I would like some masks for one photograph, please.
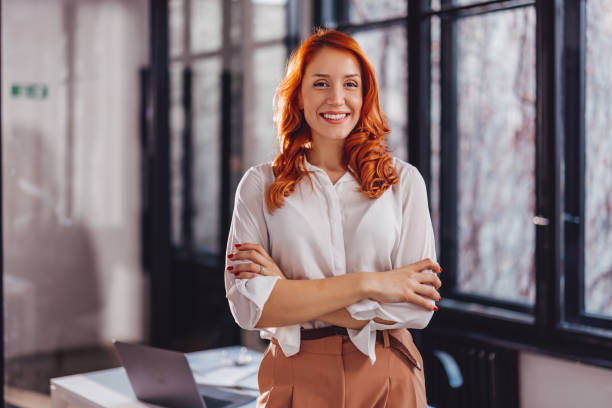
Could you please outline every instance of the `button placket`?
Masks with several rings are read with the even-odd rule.
[[[346,263],[344,243],[341,205],[338,193],[335,187],[329,180],[326,190],[329,208],[329,218],[331,227],[332,237],[333,260],[334,274],[337,275],[341,275],[346,273]]]

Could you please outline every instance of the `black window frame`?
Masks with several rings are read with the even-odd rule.
[[[442,0],[440,10],[422,9],[424,19],[440,18],[440,73],[441,127],[440,180],[440,262],[445,268],[444,285],[440,292],[446,300],[441,305],[446,311],[438,314],[442,316],[455,312],[465,312],[477,305],[477,311],[468,314],[476,315],[493,326],[492,332],[497,333],[509,326],[511,333],[537,331],[537,310],[542,309],[538,305],[543,299],[536,289],[536,302],[533,306],[500,299],[462,292],[457,289],[458,240],[457,177],[458,156],[457,89],[457,40],[456,24],[461,18],[505,11],[519,8],[536,7],[536,25],[540,27],[536,1],[510,1],[504,0],[479,2],[458,6],[451,0]],[[554,168],[557,164],[550,157],[549,147],[545,142],[551,124],[543,121],[543,114],[536,117],[536,169],[535,173],[536,195],[536,213],[541,219],[554,220],[554,209],[549,198],[558,184],[545,178],[555,174]],[[549,221],[548,225],[535,225],[535,249],[536,281],[542,280],[554,270],[556,263],[554,249],[555,225]],[[545,64],[544,55],[540,52],[544,34],[536,28],[536,39],[537,111],[547,106],[552,107],[555,101],[554,96],[547,94],[540,74]],[[554,190],[540,191],[548,187]],[[536,333],[529,333],[531,338]]]
[[[192,259],[209,268],[223,267],[225,257],[225,248],[231,220],[235,191],[244,169],[233,169],[230,164],[233,158],[242,156],[241,127],[243,109],[241,91],[243,78],[231,70],[232,60],[242,45],[232,44],[230,37],[231,22],[234,7],[245,7],[222,1],[222,33],[223,40],[220,48],[212,51],[193,53],[188,49],[183,49],[180,55],[168,57],[168,63],[184,63],[181,85],[183,97],[184,125],[182,140],[184,150],[181,171],[181,176],[185,182],[182,192],[180,226],[180,243],[172,242],[171,247],[177,258],[185,260]],[[193,74],[192,63],[209,58],[221,58],[223,62],[219,81],[220,95],[220,166],[218,174],[214,175],[220,178],[218,251],[208,251],[197,247],[194,243],[193,221],[196,209],[194,204],[193,189],[193,135],[192,80]],[[297,0],[287,0],[286,35],[276,38],[253,41],[253,51],[272,46],[285,45],[288,55],[299,43],[299,4]],[[189,44],[190,9],[189,1],[184,1],[183,16],[185,21],[184,48]]]
[[[442,139],[440,193],[440,261],[444,268],[441,306],[429,327],[438,332],[451,332],[508,345],[512,347],[585,362],[605,367],[612,367],[612,319],[587,314],[584,310],[584,210],[585,136],[584,121],[586,0],[506,0],[474,1],[470,4],[457,5],[451,0],[442,0],[440,9],[432,9],[430,0],[409,0],[407,17],[355,24],[348,23],[349,0],[316,0],[314,4],[314,24],[350,33],[405,21],[408,37],[408,159],[422,173],[431,195],[431,142],[430,138],[431,62],[431,18],[440,17],[441,35],[441,135]],[[456,179],[447,176],[457,167],[456,66],[457,40],[453,21],[457,18],[514,9],[533,6],[536,16],[536,139],[535,178],[536,210],[534,220],[535,235],[536,297],[534,306],[458,292],[456,278],[457,253],[456,242]]]

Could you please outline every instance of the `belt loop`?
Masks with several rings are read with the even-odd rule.
[[[389,339],[389,334],[387,329],[383,330],[383,343],[385,348],[388,348],[390,344]]]

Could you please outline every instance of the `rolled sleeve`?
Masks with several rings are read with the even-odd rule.
[[[233,281],[229,285],[226,296],[228,300],[232,314],[235,320],[240,327],[246,330],[257,330],[256,325],[260,318],[265,304],[268,299],[273,288],[280,277],[276,276],[260,276],[250,279],[237,279],[231,275],[228,280]]]
[[[260,244],[269,254],[269,248],[267,228],[263,212],[264,199],[264,188],[261,178],[257,173],[256,168],[252,167],[244,175],[237,188],[234,208],[226,250],[227,254],[235,252],[234,245],[238,243],[253,243]],[[254,330],[263,310],[264,305],[268,299],[279,276],[260,276],[250,279],[238,279],[226,269],[224,271],[226,295],[228,300],[231,312],[237,324],[242,328],[248,330]],[[232,261],[226,258],[226,266],[251,262],[249,261]]]
[[[366,299],[346,307],[353,318],[359,320],[372,320],[376,318],[396,322],[396,324],[390,325],[372,322],[377,329],[413,328],[418,329],[426,327],[432,317],[433,313],[420,306],[410,303],[381,303]]]

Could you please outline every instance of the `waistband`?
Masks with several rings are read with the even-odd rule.
[[[410,346],[414,348],[411,337],[406,333],[409,339],[402,335],[407,330],[403,329],[396,329],[392,330],[377,330],[376,337],[377,342],[382,343],[385,348],[391,347],[392,348],[399,352],[402,357],[418,369],[422,369],[421,365],[409,349]],[[308,329],[301,329],[301,340],[314,340],[326,338],[334,336],[348,336],[348,332],[346,328],[338,326],[327,326],[327,327]],[[405,344],[402,342],[406,342],[410,341],[411,345]]]
[[[348,336],[348,332],[345,327],[335,326],[327,326],[327,327],[308,329],[301,329],[301,340],[314,340],[318,339],[337,335],[342,336]],[[389,347],[390,343],[389,336],[389,330],[382,330],[377,332],[377,339],[380,343],[384,344],[385,347]]]
[[[327,326],[327,327],[308,329],[301,328],[301,340],[313,340],[317,339],[331,336],[336,335],[348,336],[348,332],[346,328],[338,326]]]

